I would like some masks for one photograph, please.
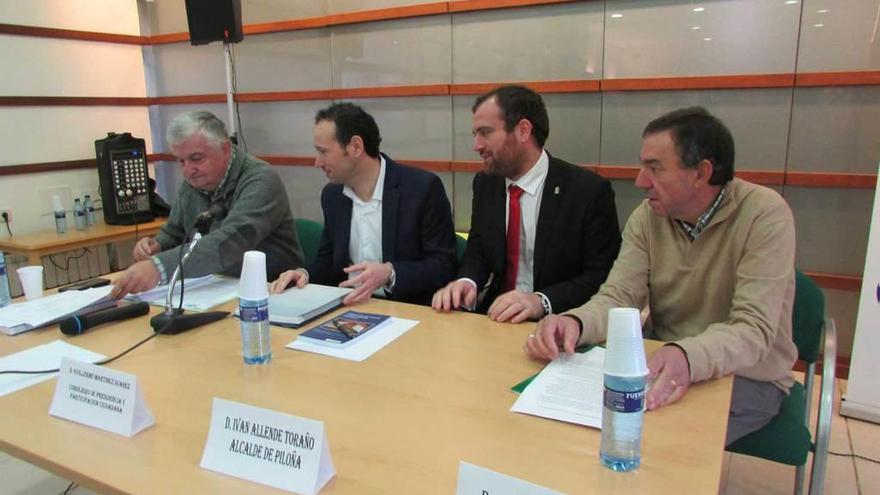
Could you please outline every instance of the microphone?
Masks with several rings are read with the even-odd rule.
[[[217,203],[214,203],[206,210],[198,215],[195,221],[193,228],[203,235],[207,234],[211,224],[214,219],[224,217],[227,212],[227,208],[221,204]]]
[[[74,316],[61,321],[60,326],[60,331],[66,335],[76,336],[93,327],[106,323],[128,319],[144,315],[149,312],[149,304],[145,302],[139,302],[117,307],[110,308],[82,315]]]

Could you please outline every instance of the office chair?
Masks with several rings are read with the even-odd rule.
[[[812,470],[809,485],[809,495],[823,494],[831,425],[835,378],[836,350],[836,330],[833,319],[825,318],[824,297],[822,292],[811,279],[799,271],[796,271],[796,290],[793,311],[793,339],[797,347],[799,359],[807,363],[804,384],[797,382],[791,387],[789,395],[783,399],[779,413],[763,428],[741,438],[727,447],[727,451],[761,458],[789,465],[796,466],[794,494],[799,495],[803,494],[806,461],[809,452],[813,452]],[[811,439],[809,424],[814,379],[820,348],[824,338],[823,362],[815,441]]]
[[[303,251],[305,267],[311,265],[316,257],[319,244],[323,228],[322,224],[311,220],[299,218],[295,220],[298,237],[300,245]]]
[[[456,242],[456,260],[459,264],[461,262],[465,249],[467,242],[467,240],[458,233],[455,234]]]

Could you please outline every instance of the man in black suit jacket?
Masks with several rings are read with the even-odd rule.
[[[475,307],[497,321],[538,320],[547,314],[563,312],[588,300],[605,280],[618,253],[621,241],[613,193],[609,182],[593,173],[550,156],[543,148],[549,132],[549,120],[541,97],[530,89],[520,86],[504,86],[477,98],[473,111],[474,148],[483,160],[483,170],[474,177],[471,230],[464,255],[458,271],[459,278],[435,293],[431,305],[438,311]],[[507,220],[511,206],[508,188],[514,184],[524,191],[520,200],[522,224],[516,229],[522,232],[515,269],[507,256]],[[479,291],[486,291],[481,301],[476,301]]]
[[[323,189],[321,200],[324,217],[324,226],[315,262],[305,270],[300,268],[283,273],[270,287],[272,293],[282,292],[291,282],[303,287],[309,280],[315,283],[355,288],[344,300],[345,305],[356,303],[374,295],[404,302],[429,304],[433,292],[453,278],[455,267],[455,236],[450,206],[441,180],[433,173],[400,165],[379,152],[380,134],[374,119],[359,106],[349,103],[337,103],[317,113],[315,131],[316,165],[324,171],[330,181]]]

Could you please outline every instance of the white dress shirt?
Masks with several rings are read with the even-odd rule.
[[[380,156],[380,169],[372,196],[368,201],[362,201],[348,185],[343,186],[343,194],[352,200],[352,212],[350,228],[349,255],[354,264],[366,261],[383,262],[382,243],[382,208],[386,163],[384,157]],[[374,291],[373,296],[386,297],[385,287],[381,287]],[[359,272],[348,273],[349,279],[357,276]]]
[[[509,185],[515,184],[524,191],[520,199],[520,208],[522,222],[520,232],[520,244],[516,283],[515,287],[517,291],[528,293],[534,292],[534,255],[536,230],[544,183],[547,176],[549,165],[549,159],[546,151],[542,150],[540,157],[532,168],[515,182],[505,178],[506,193],[505,202],[505,226],[509,225]]]

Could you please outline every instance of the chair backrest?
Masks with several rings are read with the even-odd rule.
[[[810,364],[818,360],[825,314],[825,304],[823,292],[814,281],[800,271],[796,269],[796,289],[793,309],[792,322],[793,339],[798,350],[799,359]]]
[[[455,234],[456,242],[456,258],[459,263],[461,261],[464,253],[467,242],[468,241],[457,233]]]
[[[311,220],[299,218],[295,220],[298,237],[300,245],[303,251],[305,265],[308,266],[315,260],[323,228],[322,224]]]

